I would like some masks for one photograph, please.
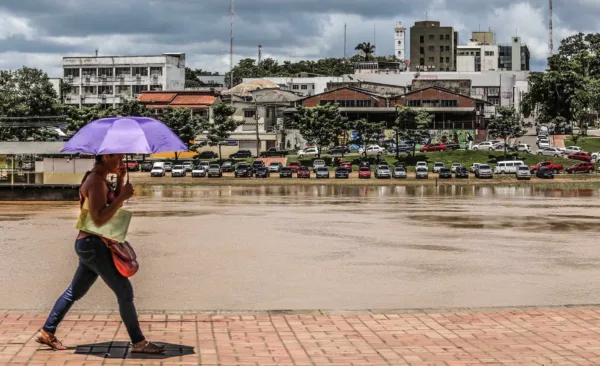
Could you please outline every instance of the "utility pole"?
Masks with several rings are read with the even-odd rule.
[[[552,0],[549,0],[549,55],[550,57],[553,53],[553,26],[552,22],[553,14],[553,9]]]
[[[233,77],[234,76],[233,71],[233,63],[234,41],[233,35],[234,25],[234,0],[230,0],[230,88],[233,88],[234,84]],[[233,97],[232,99],[232,104],[233,102]]]
[[[260,65],[262,58],[262,46],[260,43],[258,46],[258,64]]]
[[[344,53],[344,59],[347,59],[347,25],[345,22],[344,27],[344,50],[343,55]]]
[[[374,22],[373,29],[374,44],[374,56],[376,53],[376,25]]]

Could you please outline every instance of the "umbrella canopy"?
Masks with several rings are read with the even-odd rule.
[[[89,123],[73,136],[65,145],[61,152],[79,153],[100,155],[113,154],[149,154],[165,152],[177,152],[188,151],[186,146],[177,135],[170,130],[166,125],[156,119],[145,117],[114,117],[100,119]]]

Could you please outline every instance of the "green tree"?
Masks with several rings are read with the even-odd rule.
[[[383,131],[384,127],[384,122],[370,122],[365,119],[360,119],[352,122],[350,126],[356,133],[356,139],[351,143],[360,144],[362,147],[364,156],[367,157],[367,153],[366,148],[371,142],[376,141],[379,136]]]
[[[148,117],[152,117],[152,112],[146,106],[135,99],[126,99],[114,109],[114,114],[117,116],[129,116]]]
[[[195,138],[202,130],[205,119],[197,115],[193,114],[191,110],[186,108],[175,108],[169,107],[164,110],[162,115],[157,118],[173,131],[191,151],[196,150]],[[179,153],[175,151],[175,160],[177,161],[179,157]]]
[[[318,159],[320,156],[322,147],[327,146],[336,141],[338,137],[342,132],[347,120],[339,113],[339,104],[328,104],[323,106],[309,107],[297,107],[297,112],[294,117],[294,121],[301,134],[306,140],[314,142],[318,150]]]
[[[370,42],[363,42],[358,44],[355,48],[355,50],[362,52],[364,55],[364,60],[369,61],[372,57],[372,56],[375,51],[375,45],[371,45]]]
[[[0,117],[17,118],[26,118],[53,117],[60,116],[62,111],[57,94],[45,72],[35,68],[24,67],[13,71],[0,71]],[[0,132],[0,141],[13,140],[23,140],[30,139],[47,141],[56,139],[58,135],[55,130],[45,127],[1,127]]]
[[[188,67],[186,67],[185,70],[185,88],[200,88],[202,85],[200,81],[197,76],[195,71]]]
[[[231,135],[244,121],[237,121],[232,117],[236,110],[236,108],[229,105],[221,103],[213,107],[212,111],[213,117],[213,121],[204,121],[202,128],[203,131],[208,131],[207,136],[208,140],[212,143],[218,145],[219,151],[219,158],[222,159],[222,154],[221,147],[228,140]]]
[[[488,134],[494,138],[500,138],[504,140],[504,154],[506,160],[508,139],[522,137],[525,132],[522,127],[520,118],[513,107],[506,107],[496,106],[496,113],[498,114],[489,121],[487,126],[488,130]]]
[[[397,116],[394,122],[393,128],[396,135],[396,147],[398,146],[400,139],[413,143],[413,157],[416,149],[416,144],[421,142],[425,138],[429,137],[429,128],[434,116],[426,111],[403,106],[396,106]],[[399,158],[399,151],[396,149],[396,158]]]

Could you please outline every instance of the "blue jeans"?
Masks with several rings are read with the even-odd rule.
[[[43,328],[46,331],[54,334],[58,326],[72,306],[74,302],[82,298],[91,287],[99,276],[110,287],[117,297],[121,317],[129,335],[132,343],[142,342],[145,338],[140,328],[136,310],[133,300],[133,288],[128,278],[122,276],[115,267],[112,257],[112,253],[98,236],[89,236],[75,241],[75,250],[79,258],[79,264],[71,284],[57,301],[50,313]]]

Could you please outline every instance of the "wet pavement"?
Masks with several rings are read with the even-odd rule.
[[[546,305],[599,303],[600,253],[596,238],[600,230],[599,189],[566,190],[529,187],[427,186],[346,187],[342,186],[222,187],[143,186],[127,205],[134,213],[129,239],[136,248],[141,265],[140,271],[133,279],[137,307],[142,310],[265,309],[389,309]],[[0,297],[0,309],[49,309],[71,280],[77,261],[73,249],[77,203],[0,203],[0,293],[11,295]],[[105,285],[100,280],[75,308],[91,311],[116,309],[116,300]]]

